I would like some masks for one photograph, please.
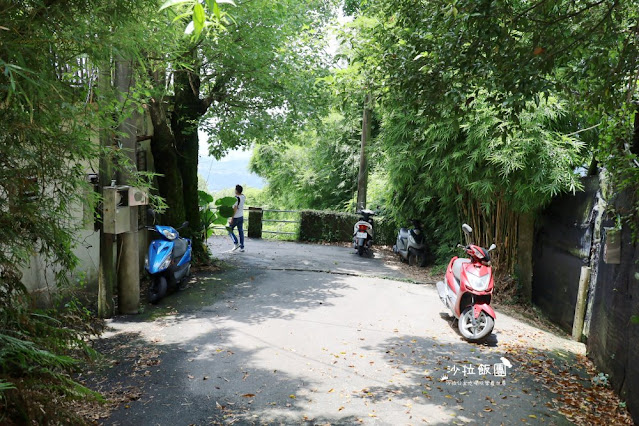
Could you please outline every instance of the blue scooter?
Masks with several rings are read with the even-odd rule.
[[[148,254],[145,260],[145,268],[149,273],[151,277],[151,284],[148,293],[148,299],[150,303],[155,304],[166,295],[168,289],[174,290],[181,281],[190,274],[192,248],[192,244],[190,239],[180,237],[178,231],[189,225],[185,221],[178,229],[168,226],[155,225],[146,229],[160,233],[161,238],[152,241],[149,247]]]

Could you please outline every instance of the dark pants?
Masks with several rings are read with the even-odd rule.
[[[232,230],[236,227],[238,228],[239,240],[239,244],[240,248],[244,248],[244,237],[243,224],[244,218],[240,217],[238,218],[233,218],[231,223],[230,228],[229,234],[234,244],[238,245],[238,239]]]

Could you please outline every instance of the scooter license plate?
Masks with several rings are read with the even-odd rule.
[[[365,232],[357,232],[356,237],[359,238],[367,238],[368,236],[369,235]]]

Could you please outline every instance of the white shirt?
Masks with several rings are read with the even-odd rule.
[[[243,217],[243,213],[245,201],[245,196],[242,194],[235,196],[237,201],[236,202],[233,207],[237,209],[233,217],[238,218]]]

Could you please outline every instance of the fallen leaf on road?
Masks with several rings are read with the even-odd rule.
[[[255,397],[255,394],[248,393],[243,395],[242,396],[242,397],[249,398],[251,398]]]

